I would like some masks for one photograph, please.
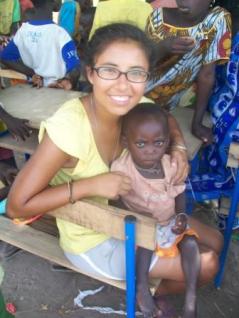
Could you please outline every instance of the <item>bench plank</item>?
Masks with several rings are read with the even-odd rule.
[[[56,263],[88,276],[88,275],[72,265],[66,258],[62,250],[59,245],[59,240],[55,237],[46,233],[41,232],[26,225],[16,225],[9,219],[5,217],[1,216],[0,219],[0,240],[4,241],[45,259]],[[125,284],[124,282],[112,280],[104,278],[99,278],[92,275],[90,277],[119,288],[121,289],[125,289]]]
[[[3,90],[1,93],[1,101],[5,107],[5,108],[10,114],[19,118],[23,118],[28,119],[31,127],[35,128],[39,128],[41,120],[42,121],[54,114],[56,110],[58,110],[61,105],[68,100],[82,96],[85,93],[73,91],[67,91],[59,89],[45,88],[37,89],[25,84],[20,84]],[[176,118],[183,133],[188,151],[188,155],[190,160],[194,158],[195,155],[201,146],[202,142],[191,134],[191,122],[193,114],[193,109],[182,107],[177,107],[172,113]],[[208,115],[205,115],[204,125],[210,126],[210,119]]]
[[[53,216],[60,218],[73,223],[81,225],[94,230],[101,233],[104,233],[115,238],[123,240],[124,238],[124,219],[126,215],[133,215],[137,218],[136,229],[136,245],[141,246],[148,249],[153,250],[155,249],[155,236],[156,220],[148,216],[125,210],[120,209],[114,207],[96,203],[91,201],[81,200],[83,201],[78,201],[74,204],[69,204],[48,213]]]
[[[4,106],[6,110],[13,116],[20,118],[29,120],[29,125],[33,128],[39,128],[42,121],[51,116],[58,110],[61,105],[68,100],[82,96],[82,92],[71,91],[67,91],[62,89],[58,89],[42,87],[41,89],[34,88],[29,85],[23,84],[19,84],[21,85],[12,86],[1,91],[1,102]]]
[[[20,139],[18,140],[15,139],[9,134],[8,133],[0,137],[0,147],[6,148],[11,150],[20,152],[22,153],[33,154],[38,144],[38,131],[34,129],[30,137],[29,137],[24,141]]]

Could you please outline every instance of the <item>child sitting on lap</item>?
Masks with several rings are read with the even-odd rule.
[[[148,213],[157,219],[156,238],[156,249],[155,253],[160,257],[176,257],[180,252],[181,256],[182,266],[186,280],[186,293],[183,317],[196,317],[196,289],[200,266],[200,259],[197,241],[197,234],[187,226],[187,215],[184,213],[185,209],[184,184],[177,185],[173,185],[171,181],[176,172],[176,167],[171,165],[170,156],[166,154],[169,143],[169,130],[167,116],[161,109],[160,106],[150,103],[141,103],[129,112],[126,116],[123,123],[123,139],[128,150],[119,158],[113,162],[111,170],[122,172],[131,177],[132,189],[128,194],[122,196],[122,202],[128,209],[144,213]],[[137,300],[144,317],[157,317],[158,310],[151,295],[148,285],[148,272],[150,268],[151,259],[153,252],[143,248],[137,248]]]

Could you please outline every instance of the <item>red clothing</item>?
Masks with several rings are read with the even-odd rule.
[[[151,3],[151,4],[154,9],[160,7],[166,7],[173,8],[177,7],[176,1],[174,0],[156,0],[152,2]]]
[[[32,8],[34,7],[31,1],[32,0],[20,0],[21,9],[23,13],[28,9]]]

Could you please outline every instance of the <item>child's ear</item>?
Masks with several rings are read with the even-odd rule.
[[[121,142],[124,148],[128,148],[128,144],[127,139],[125,135],[126,134],[122,134],[121,138]]]

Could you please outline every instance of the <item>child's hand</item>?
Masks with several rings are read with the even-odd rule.
[[[71,90],[72,88],[72,84],[70,80],[71,79],[64,78],[57,81],[58,82],[53,83],[48,86],[50,88],[57,88],[67,90]]]
[[[163,40],[164,42],[164,47],[166,50],[168,54],[185,54],[189,52],[193,49],[195,45],[195,41],[193,38],[189,37],[173,37]]]
[[[175,225],[171,229],[174,234],[179,235],[183,233],[186,229],[187,225],[187,215],[184,213],[178,213],[180,214],[176,215],[175,221]]]
[[[40,75],[36,74],[35,73],[32,77],[32,83],[33,87],[39,88],[43,87],[43,79]]]
[[[193,135],[194,135],[201,140],[202,140],[205,145],[208,145],[213,143],[213,137],[212,130],[209,128],[201,124],[193,124],[192,127],[192,131]]]
[[[126,195],[131,189],[131,181],[129,177],[120,172],[110,172],[112,173],[107,173],[96,176],[92,178],[93,183],[94,182],[93,186],[94,190],[93,189],[94,194],[92,195],[98,195],[96,196],[104,197],[110,199],[116,199],[120,196]]]
[[[12,136],[16,139],[20,138],[20,139],[24,140],[28,137],[29,137],[31,133],[31,129],[27,126],[28,120],[16,118],[12,116],[7,116],[6,118],[5,116],[4,122],[6,125],[8,130]]]

